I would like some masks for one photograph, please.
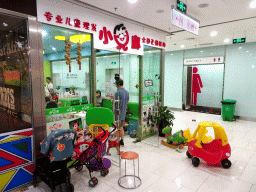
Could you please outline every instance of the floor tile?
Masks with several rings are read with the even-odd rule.
[[[253,185],[251,188],[250,192],[256,192],[256,185]]]
[[[249,192],[251,188],[252,185],[242,181],[234,179],[231,179],[226,177],[222,177],[210,176],[197,191],[198,192]]]
[[[231,162],[238,161],[240,161],[249,162],[255,151],[254,149],[245,148],[235,147],[233,148],[231,148],[231,154],[230,158],[229,158]]]
[[[256,185],[256,166],[251,164],[248,164],[242,174],[239,179],[243,181],[245,181],[249,183],[254,184]]]
[[[231,168],[227,169],[228,171],[226,175],[227,177],[232,178],[239,179],[239,178],[242,174],[248,163],[247,163],[243,161],[237,161],[233,164],[232,164]]]
[[[175,182],[180,182],[181,184],[182,185],[194,190],[197,190],[205,181],[210,175],[211,174],[202,171],[196,168],[192,167],[191,167],[184,172],[178,177],[175,180]]]
[[[250,160],[249,159],[249,164],[251,164],[256,165],[256,151],[255,151],[252,156]]]
[[[182,187],[178,192],[197,192],[194,190],[190,189],[186,187]]]
[[[152,185],[142,192],[160,192],[158,191],[165,192],[175,192],[179,191],[179,188],[180,190],[182,186],[179,184],[167,178],[161,178],[158,180]]]

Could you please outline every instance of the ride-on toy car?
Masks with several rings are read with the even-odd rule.
[[[228,159],[231,155],[231,150],[230,146],[228,142],[227,136],[224,130],[219,124],[212,122],[200,122],[199,125],[193,135],[193,139],[189,142],[188,147],[187,156],[192,159],[192,164],[196,167],[198,167],[200,163],[200,158],[204,160],[206,162],[213,165],[222,164],[223,168],[227,169],[231,167],[231,163],[229,159]],[[207,127],[211,127],[214,129],[215,137],[211,142],[207,143],[202,143],[202,139]],[[196,140],[197,133],[199,134]]]

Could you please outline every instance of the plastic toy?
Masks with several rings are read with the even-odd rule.
[[[231,150],[230,146],[228,142],[227,136],[224,130],[219,124],[212,122],[201,122],[194,133],[192,139],[189,143],[188,146],[187,156],[192,159],[192,164],[196,167],[198,167],[200,163],[200,158],[204,160],[206,162],[213,165],[222,164],[223,168],[227,169],[231,167],[231,163],[228,159],[231,155]],[[209,143],[203,143],[202,140],[205,133],[205,131],[207,127],[211,127],[214,129],[215,135],[215,139],[213,140]],[[198,134],[198,137],[195,136]]]
[[[203,144],[204,143],[207,143],[213,140],[212,136],[206,136],[206,135],[208,132],[207,128],[203,134],[202,139]],[[193,136],[190,132],[190,131],[189,127],[188,129],[183,131],[184,136],[187,140],[187,142],[190,142],[192,140]],[[202,130],[201,128],[199,131],[199,135],[201,134]],[[198,137],[199,136],[196,136],[196,140]]]
[[[183,145],[185,145],[187,140],[184,136],[183,133],[183,131],[181,130],[173,134],[172,133],[172,128],[168,127],[165,127],[162,131],[163,135],[164,133],[166,138],[167,138],[167,142],[166,142],[163,140],[160,142],[164,145],[171,148],[175,149],[180,148],[178,149],[182,149],[184,148]]]

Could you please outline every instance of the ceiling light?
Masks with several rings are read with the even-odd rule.
[[[230,39],[226,39],[225,38],[224,43],[229,43],[230,41]]]
[[[252,65],[252,68],[255,68],[255,65]]]
[[[47,32],[43,30],[42,33],[43,36],[46,36],[48,33]]]
[[[51,49],[55,51],[57,49],[55,47],[51,47],[53,48]]]
[[[172,53],[171,55],[173,55]]]
[[[183,48],[186,46],[184,45],[179,46],[182,48]]]
[[[213,37],[217,35],[217,33],[218,32],[214,31],[209,34]]]
[[[245,51],[248,52],[250,51]]]
[[[204,51],[199,51],[202,53]]]
[[[3,21],[3,26],[6,27],[8,26],[8,24],[4,22]]]
[[[244,47],[239,47],[239,49],[242,49]]]
[[[137,0],[128,0],[129,2],[133,4],[137,2]]]
[[[256,0],[255,0],[250,3],[250,8],[256,8]]]

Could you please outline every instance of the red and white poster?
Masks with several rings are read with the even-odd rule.
[[[38,21],[43,23],[62,27],[72,29],[89,33],[93,35],[94,46],[96,49],[100,49],[125,53],[135,54],[139,55],[143,55],[143,45],[146,45],[163,49],[165,49],[166,45],[165,41],[166,39],[166,34],[142,27],[132,23],[121,20],[121,19],[97,12],[63,0],[37,0],[37,17]]]

